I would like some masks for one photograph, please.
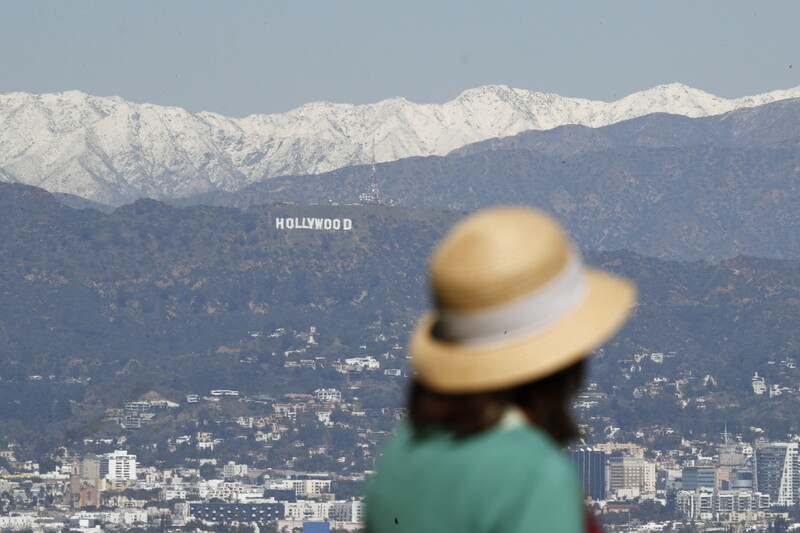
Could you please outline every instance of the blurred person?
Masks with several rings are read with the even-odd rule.
[[[504,207],[477,212],[458,223],[434,252],[429,270],[434,307],[412,334],[410,352],[415,372],[408,399],[409,417],[385,446],[366,496],[366,528],[369,533],[532,532],[564,533],[595,531],[597,526],[586,516],[578,474],[561,448],[579,435],[570,413],[571,400],[581,385],[585,358],[623,325],[633,304],[636,290],[630,282],[609,273],[585,267],[559,225],[545,213],[525,208]]]

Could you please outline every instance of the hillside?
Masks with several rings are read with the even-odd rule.
[[[523,204],[541,207],[560,216],[584,249],[627,249],[643,254],[678,260],[718,260],[739,255],[800,259],[800,235],[795,214],[800,207],[800,139],[795,125],[800,121],[800,100],[788,100],[750,109],[739,110],[715,117],[693,118],[661,114],[650,115],[599,128],[565,126],[547,131],[529,131],[518,135],[466,146],[444,157],[411,158],[375,166],[375,176],[383,201],[388,204],[439,209],[470,210],[497,204]],[[177,205],[205,204],[240,207],[280,202],[353,204],[369,186],[371,167],[350,167],[322,175],[273,178],[232,192],[214,192],[171,201]]]
[[[318,345],[310,356],[332,360],[401,343],[426,304],[425,260],[436,240],[461,214],[441,211],[373,206],[260,206],[243,211],[209,207],[178,208],[146,199],[109,213],[68,209],[43,190],[17,185],[0,185],[0,296],[0,375],[3,381],[0,415],[5,421],[24,421],[28,432],[41,427],[55,433],[86,424],[105,408],[153,389],[172,398],[210,388],[235,388],[251,392],[309,391],[318,386],[341,386],[339,375],[331,371],[312,378],[284,367],[281,353],[290,348],[280,339],[253,338],[253,332],[268,332],[283,328],[304,332],[315,326]],[[607,348],[595,371],[607,376],[620,360],[642,350],[679,353],[674,371],[698,376],[713,374],[723,392],[736,396],[747,395],[750,377],[771,361],[796,357],[800,347],[800,262],[738,257],[719,263],[667,261],[619,251],[588,251],[587,261],[631,277],[640,285],[640,302],[633,320]],[[322,217],[352,220],[352,230],[328,231],[276,228],[276,218]],[[31,376],[51,376],[64,387],[42,392],[42,381],[29,381]]]
[[[491,150],[463,156],[416,158],[377,166],[376,175],[383,199],[396,205],[435,209],[470,210],[497,204],[520,204],[540,207],[559,216],[584,249],[628,249],[642,254],[677,260],[717,260],[742,255],[790,259],[800,259],[800,220],[796,215],[800,206],[800,146],[796,140],[760,148],[740,148],[710,145],[685,147],[625,148],[563,156],[544,155],[531,150]],[[267,202],[329,203],[354,204],[369,185],[369,167],[356,167],[324,175],[272,179],[234,193],[212,194],[176,201],[177,205],[209,204],[244,207]]]
[[[278,176],[322,173],[350,166],[422,156],[443,155],[468,144],[517,134],[527,130],[546,130],[571,123],[595,128],[654,113],[668,113],[691,117],[704,117],[799,97],[799,88],[728,100],[676,83],[637,92],[614,102],[592,101],[499,86],[488,86],[467,90],[444,104],[416,104],[400,97],[362,106],[324,102],[309,103],[289,112],[272,115],[254,115],[237,119],[211,113],[190,113],[184,109],[129,102],[119,97],[98,97],[76,91],[39,95],[24,93],[0,94],[0,181],[23,183],[116,206],[144,197],[162,199],[218,191],[234,191],[252,183]]]

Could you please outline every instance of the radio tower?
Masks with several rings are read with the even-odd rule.
[[[722,435],[724,440],[723,447],[723,451],[726,453],[733,453],[735,447],[730,444],[729,439],[730,434],[727,427],[727,422],[725,422],[724,431]]]
[[[381,196],[377,180],[376,165],[373,162],[370,174],[370,178],[367,190],[359,195],[359,200],[363,203],[371,205],[384,205],[381,199]]]

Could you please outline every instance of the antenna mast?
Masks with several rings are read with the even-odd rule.
[[[368,187],[363,193],[359,195],[359,200],[363,203],[371,205],[385,205],[381,199],[381,195],[377,179],[376,161],[375,154],[375,144],[373,140],[373,160],[370,173]]]

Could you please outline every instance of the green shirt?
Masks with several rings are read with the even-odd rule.
[[[366,524],[368,533],[509,533],[526,532],[568,533],[585,531],[582,494],[576,473],[571,463],[552,440],[540,430],[527,424],[509,428],[501,425],[473,436],[458,439],[443,430],[416,440],[410,426],[403,423],[395,437],[391,439],[378,463],[376,476],[369,485],[366,502]]]

